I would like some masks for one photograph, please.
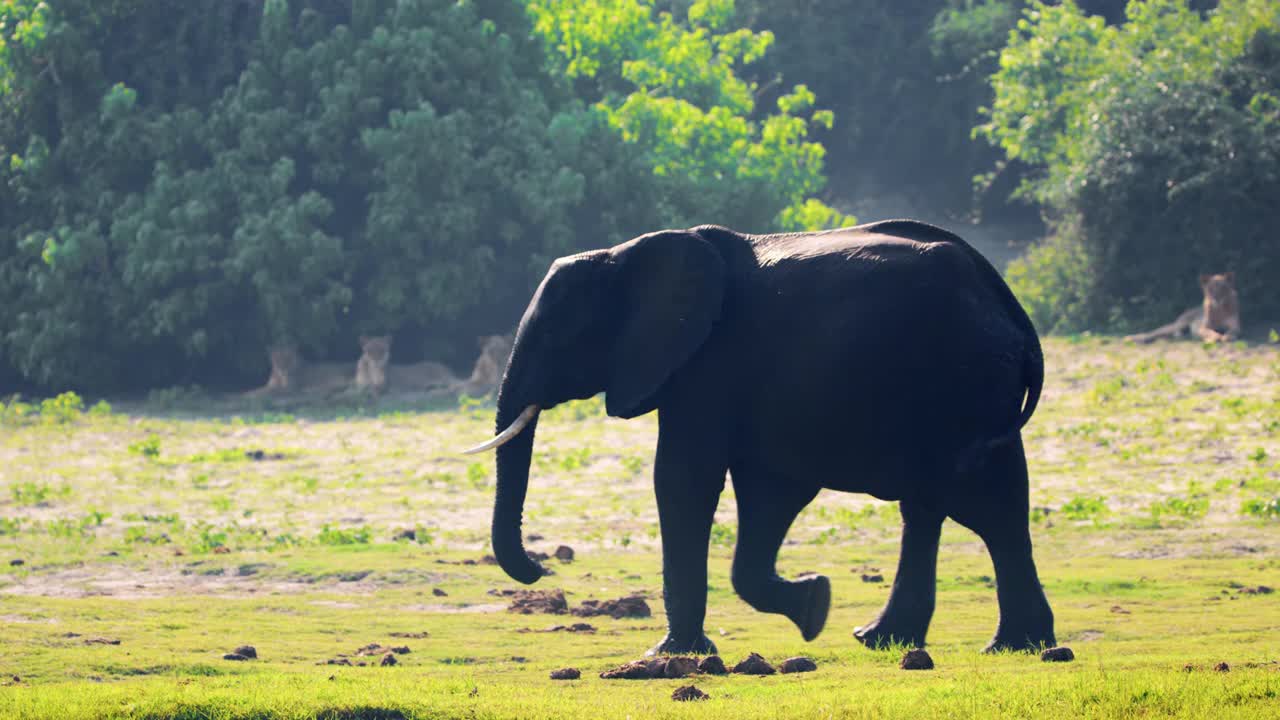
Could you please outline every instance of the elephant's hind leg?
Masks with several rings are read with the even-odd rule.
[[[800,486],[785,482],[771,482],[755,473],[733,471],[739,518],[738,538],[732,568],[732,580],[735,590],[743,600],[759,611],[785,615],[797,625],[806,641],[816,638],[824,627],[830,604],[830,581],[824,576],[818,575],[795,581],[784,580],[776,573],[776,558],[787,531],[797,515],[817,494],[819,488]]]
[[[1055,645],[1054,618],[1040,583],[1032,552],[1028,515],[1029,511],[1027,469],[1021,440],[1017,439],[991,451],[985,462],[972,470],[972,478],[965,485],[968,492],[963,498],[954,499],[947,510],[951,517],[980,536],[989,550],[995,570],[1000,618],[995,635],[984,651],[1031,650]]]
[[[855,629],[854,636],[868,647],[881,648],[898,643],[918,647],[924,647],[926,634],[935,607],[937,554],[941,528],[945,515],[941,512],[916,501],[903,500],[900,504],[903,520],[903,537],[898,567],[889,599],[877,619],[865,626]]]

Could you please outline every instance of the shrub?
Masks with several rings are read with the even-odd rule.
[[[1198,275],[1234,269],[1247,315],[1280,313],[1280,289],[1271,279],[1280,274],[1280,248],[1274,241],[1280,206],[1269,200],[1280,195],[1280,7],[1264,0],[1227,0],[1205,17],[1178,0],[1141,0],[1130,3],[1125,25],[1107,28],[1099,18],[1086,18],[1072,1],[1053,6],[1035,2],[1003,54],[1000,71],[993,77],[996,99],[981,133],[1004,150],[1007,158],[1033,164],[1041,170],[1021,191],[1048,206],[1055,219],[1055,238],[1012,266],[1010,281],[1043,328],[1063,330],[1090,327],[1128,329],[1169,320],[1199,300]]]

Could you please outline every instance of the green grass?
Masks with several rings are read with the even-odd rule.
[[[643,592],[655,614],[643,619],[588,618],[596,634],[522,632],[580,620],[573,616],[515,615],[490,591],[517,587],[496,566],[485,564],[493,465],[454,454],[492,432],[492,409],[469,402],[462,409],[290,408],[290,415],[184,393],[86,410],[78,397],[0,406],[0,718],[192,718],[997,717],[1280,717],[1280,595],[1249,591],[1280,584],[1280,443],[1280,354],[1272,346],[1207,348],[1189,342],[1133,349],[1101,339],[1073,338],[1046,342],[1049,376],[1041,409],[1025,433],[1032,473],[1033,532],[1043,582],[1056,614],[1059,641],[1076,651],[1075,663],[1049,665],[1030,655],[979,655],[997,620],[991,565],[976,537],[949,522],[940,555],[938,608],[929,638],[936,671],[899,671],[900,651],[870,652],[850,636],[882,606],[897,563],[897,507],[862,496],[824,493],[798,520],[779,559],[782,573],[823,572],[832,578],[835,600],[825,633],[807,645],[787,620],[754,612],[733,594],[728,574],[737,527],[731,486],[725,490],[713,535],[707,628],[728,662],[758,651],[775,662],[800,653],[818,661],[815,674],[694,679],[710,701],[675,704],[669,695],[686,681],[604,681],[597,673],[637,657],[662,635],[660,556],[650,478],[656,423],[652,416],[626,422],[606,419],[597,399],[549,411],[540,425],[525,525],[533,551],[571,545],[578,556],[536,587],[565,589],[570,604]],[[409,646],[396,667],[317,665],[370,643]],[[221,656],[247,642],[261,659],[237,664]],[[569,665],[583,671],[580,681],[551,682],[548,672]]]

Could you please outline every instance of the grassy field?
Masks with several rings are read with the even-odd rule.
[[[536,587],[564,590],[570,606],[642,593],[654,616],[634,619],[512,613],[502,592],[517,585],[485,560],[493,485],[492,458],[463,458],[455,452],[492,433],[491,407],[284,412],[179,392],[159,393],[143,403],[81,408],[70,398],[0,408],[0,718],[165,718],[958,717],[1280,717],[1280,591],[1280,501],[1280,349],[1273,345],[1208,348],[1188,342],[1137,349],[1104,339],[1047,340],[1048,377],[1042,406],[1025,433],[1032,469],[1032,519],[1041,576],[1056,614],[1059,642],[1076,651],[1073,664],[1043,664],[1035,655],[979,655],[997,620],[991,563],[973,534],[948,523],[940,559],[938,609],[929,637],[936,670],[900,671],[901,650],[869,651],[850,637],[883,604],[896,562],[899,518],[896,507],[861,496],[824,493],[798,520],[779,561],[785,575],[817,570],[833,578],[834,602],[825,634],[807,645],[785,618],[756,614],[733,594],[728,575],[736,524],[732,489],[725,489],[713,535],[708,630],[730,664],[755,651],[776,662],[797,654],[813,658],[819,670],[803,675],[696,677],[706,702],[673,703],[672,691],[690,680],[602,680],[599,672],[638,657],[663,634],[660,558],[650,477],[656,425],[653,415],[627,422],[605,418],[599,401],[575,403],[544,413],[524,526],[536,552],[571,546],[577,556]],[[355,652],[370,643],[408,647],[391,668]],[[244,643],[255,646],[259,659],[236,663],[222,657]],[[550,670],[580,668],[582,680],[551,681]],[[575,622],[589,622],[596,632],[545,632]]]

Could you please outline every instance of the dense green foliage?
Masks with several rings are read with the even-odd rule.
[[[969,211],[973,200],[971,177],[987,168],[995,158],[990,149],[970,140],[970,129],[978,120],[977,110],[990,96],[985,78],[995,69],[994,57],[1017,17],[1023,0],[875,0],[853,3],[836,0],[801,0],[793,2],[739,0],[740,22],[775,35],[777,48],[749,71],[767,91],[777,95],[788,82],[804,82],[816,95],[818,104],[834,111],[834,126],[815,135],[830,151],[829,171],[834,185],[849,193],[887,193],[903,195],[958,215]]]
[[[1277,3],[1262,0],[1116,0],[873,0],[869,2],[730,0],[202,0],[8,1],[0,12],[0,391],[28,384],[93,391],[192,383],[248,385],[264,376],[268,346],[290,342],[311,358],[352,358],[361,333],[393,333],[401,361],[426,355],[461,365],[471,360],[477,334],[508,331],[550,258],[660,228],[714,222],[754,231],[828,227],[854,222],[822,199],[885,195],[903,197],[936,216],[1005,215],[1010,192],[1052,221],[1053,234],[1010,270],[1017,289],[1044,329],[1119,328],[1165,318],[1195,300],[1200,272],[1237,270],[1247,311],[1280,315],[1276,245],[1268,238],[1277,210]]]
[[[1010,157],[1043,169],[1024,184],[1023,191],[1054,213],[1057,234],[1010,269],[1015,287],[1044,328],[1126,327],[1167,320],[1199,299],[1198,274],[1235,270],[1246,313],[1269,320],[1280,310],[1280,253],[1274,231],[1280,216],[1280,56],[1280,5],[1266,0],[1226,0],[1217,11],[1202,15],[1177,0],[1149,0],[1130,4],[1126,24],[1107,27],[1100,18],[1088,18],[1072,3],[1033,6],[1001,57],[1001,70],[992,78],[997,97],[982,132]]]
[[[1,7],[3,101],[0,107],[0,181],[6,189],[0,221],[0,358],[30,380],[51,386],[104,388],[218,379],[242,382],[263,370],[267,346],[291,342],[313,355],[351,355],[357,333],[396,333],[401,354],[470,355],[478,333],[507,331],[551,258],[574,250],[611,244],[658,227],[718,221],[753,230],[814,228],[851,220],[812,198],[823,186],[823,147],[807,139],[811,123],[831,124],[802,86],[778,100],[773,114],[755,107],[753,86],[734,71],[764,54],[771,37],[721,28],[733,13],[732,0],[696,2],[680,20],[636,0],[573,2],[386,0],[349,6],[320,0],[176,3],[169,0],[45,3],[17,0]]]

